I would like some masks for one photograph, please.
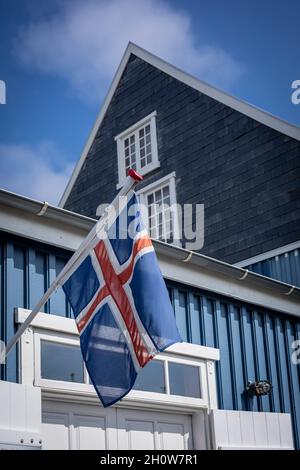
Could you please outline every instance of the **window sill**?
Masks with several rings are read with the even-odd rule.
[[[148,166],[144,169],[139,171],[139,174],[141,174],[141,176],[144,176],[156,169],[159,168],[160,168],[160,163],[161,162],[157,161]],[[121,180],[123,181],[117,183],[116,188],[118,190],[122,188],[125,182],[125,180]]]

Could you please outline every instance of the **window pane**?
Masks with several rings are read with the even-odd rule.
[[[152,204],[154,201],[154,199],[153,194],[149,194],[147,200],[148,198],[148,205]]]
[[[41,377],[44,378],[54,380],[58,380],[83,383],[84,381],[84,370],[81,352],[79,346],[68,345],[45,341],[41,341]]]
[[[200,388],[199,367],[169,362],[169,371],[170,393],[174,395],[177,395],[189,397],[201,398]]]
[[[140,390],[153,392],[160,393],[166,393],[164,375],[164,365],[162,361],[151,360],[143,369],[142,368],[138,374],[134,387],[135,390]]]
[[[161,190],[159,190],[155,192],[155,201],[157,202],[161,201]]]
[[[169,186],[165,186],[163,189],[163,196],[164,198],[168,196],[169,196]]]

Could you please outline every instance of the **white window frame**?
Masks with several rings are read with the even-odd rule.
[[[206,380],[206,371],[205,362],[177,357],[164,353],[163,356],[159,354],[155,356],[155,360],[164,363],[164,378],[166,389],[165,393],[154,392],[141,390],[131,390],[128,395],[128,399],[136,399],[148,401],[152,401],[169,402],[192,406],[207,407],[208,395]],[[35,374],[34,385],[43,388],[69,391],[86,392],[90,394],[96,394],[93,385],[89,383],[89,376],[83,362],[84,374],[84,380],[82,383],[44,378],[41,375],[41,341],[50,342],[64,346],[72,345],[80,348],[80,344],[79,339],[73,336],[64,334],[58,334],[55,332],[42,332],[38,329],[34,335],[34,339],[35,359],[34,364]],[[171,394],[170,392],[169,371],[168,366],[170,362],[196,367],[199,372],[200,398]]]
[[[143,406],[154,405],[174,408],[198,409],[217,408],[216,380],[214,363],[219,360],[219,350],[197,345],[185,343],[179,343],[171,346],[166,351],[155,356],[155,361],[163,361],[166,393],[161,393],[136,390],[131,390],[122,402],[132,406]],[[41,341],[49,341],[63,345],[69,345],[80,346],[76,324],[73,319],[43,313],[39,313],[33,322],[21,338],[20,351],[20,382],[24,384],[32,384],[42,388],[43,393],[58,394],[65,396],[76,394],[98,400],[94,388],[89,382],[88,374],[84,366],[84,383],[54,380],[41,377]],[[200,398],[170,395],[168,365],[171,362],[195,366],[199,369],[200,387]],[[17,308],[16,313],[16,323],[23,323],[30,313],[28,309]]]
[[[147,197],[154,192],[167,184],[169,185],[169,189],[170,203],[171,206],[177,204],[176,191],[176,172],[173,172],[148,185],[136,193],[139,197],[140,203],[147,207],[148,211]],[[179,221],[178,214],[177,210],[172,211],[173,232],[174,240],[173,244],[180,245],[179,234]]]
[[[59,390],[61,389],[81,391],[94,391],[93,386],[89,384],[89,377],[82,358],[83,366],[83,382],[73,382],[56,380],[44,378],[41,375],[41,341],[50,342],[64,346],[72,345],[80,348],[80,344],[79,339],[72,335],[58,334],[54,332],[43,332],[37,331],[34,336],[35,356],[35,376],[34,385],[41,387],[48,387]]]
[[[160,167],[160,163],[158,157],[157,143],[156,120],[157,112],[154,111],[115,137],[115,140],[117,144],[118,166],[118,180],[117,189],[120,189],[123,185],[126,178],[125,153],[124,144],[125,139],[135,134],[136,156],[136,171],[143,176],[155,169]],[[149,123],[150,125],[151,147],[152,162],[142,168],[140,164],[140,159],[138,131]]]

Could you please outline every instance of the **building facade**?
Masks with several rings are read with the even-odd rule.
[[[177,323],[184,343],[170,348],[144,370],[132,392],[118,404],[108,410],[102,408],[83,367],[76,328],[70,309],[61,290],[57,291],[23,336],[19,345],[10,354],[6,365],[2,366],[2,380],[0,390],[2,400],[11,400],[15,397],[24,404],[23,389],[34,394],[37,407],[31,415],[40,417],[27,430],[23,407],[16,407],[17,416],[7,417],[7,407],[2,407],[0,414],[0,442],[31,438],[45,448],[118,448],[145,448],[165,449],[244,448],[287,448],[299,446],[300,400],[299,367],[291,358],[297,352],[295,341],[300,340],[299,289],[287,284],[264,277],[199,254],[189,257],[189,251],[156,240],[155,247],[161,268],[169,290]],[[9,339],[93,225],[93,219],[49,206],[44,213],[43,203],[2,191],[0,195],[1,225],[1,333],[3,341]],[[259,379],[272,381],[272,392],[268,395],[251,397],[247,391],[248,383]],[[17,429],[7,429],[15,421]],[[11,391],[13,386],[22,388]]]
[[[127,49],[82,155],[75,169],[58,208],[4,191],[0,191],[0,339],[5,342],[11,337],[87,234],[103,210],[101,204],[109,203],[123,184],[129,167],[137,169],[145,178],[138,188],[139,197],[146,206],[150,232],[171,299],[177,324],[184,342],[170,348],[144,368],[132,392],[113,407],[105,410],[99,403],[81,359],[78,336],[70,307],[61,289],[55,292],[1,368],[0,398],[8,406],[0,408],[0,444],[5,447],[14,446],[75,449],[137,449],[300,448],[300,337],[299,190],[297,176],[300,148],[300,133],[299,129],[199,81],[131,43]],[[174,244],[174,235],[181,222],[180,213],[167,209],[174,204],[204,204],[203,247],[193,251],[187,234]],[[263,395],[252,393],[248,385],[263,380],[271,382],[270,393]],[[191,232],[199,229],[194,214],[187,224]]]

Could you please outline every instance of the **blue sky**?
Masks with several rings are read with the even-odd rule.
[[[5,81],[7,90],[7,103],[0,106],[0,187],[53,203],[58,202],[70,174],[80,154],[127,44],[130,40],[202,79],[281,118],[300,126],[300,106],[291,103],[291,83],[300,77],[299,34],[300,1],[259,0],[184,0],[0,0],[0,79]]]

